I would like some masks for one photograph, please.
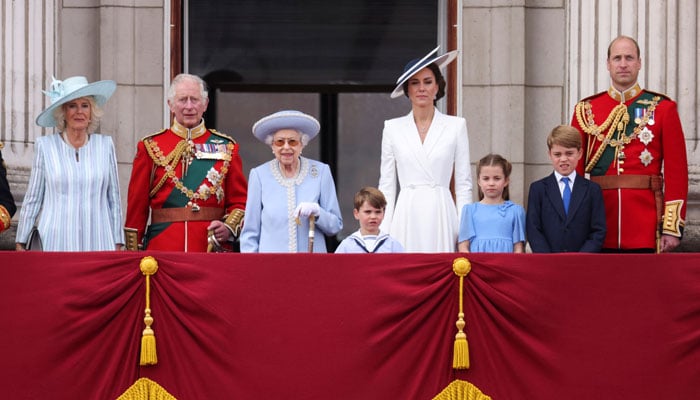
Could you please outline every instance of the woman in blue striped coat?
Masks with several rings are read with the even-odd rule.
[[[27,192],[22,203],[16,239],[16,250],[24,250],[32,227],[37,226],[41,237],[44,251],[81,251],[120,250],[124,242],[121,205],[115,148],[111,137],[94,133],[103,113],[101,107],[116,90],[116,82],[108,80],[89,84],[86,78],[78,76],[61,81],[54,80],[49,91],[45,92],[53,103],[37,117],[37,125],[45,127],[56,127],[57,133],[37,138],[35,145],[35,154]]]

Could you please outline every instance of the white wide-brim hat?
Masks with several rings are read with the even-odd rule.
[[[405,82],[418,72],[434,62],[440,69],[456,59],[459,50],[454,50],[439,56],[436,56],[437,51],[439,50],[439,46],[438,46],[421,59],[414,59],[408,62],[404,68],[402,75],[398,78],[396,87],[391,94],[391,98],[396,98],[404,94],[403,85]]]
[[[55,127],[57,123],[54,118],[53,113],[57,108],[66,103],[82,97],[92,96],[98,106],[104,105],[116,90],[116,82],[112,80],[105,80],[89,83],[84,76],[74,76],[61,81],[53,78],[49,90],[43,92],[51,99],[51,105],[39,114],[36,120],[37,125],[45,127]]]
[[[312,116],[299,111],[291,110],[284,110],[272,114],[262,118],[253,125],[252,130],[255,137],[262,142],[265,143],[267,137],[282,129],[291,129],[296,130],[304,134],[308,135],[310,141],[317,135],[320,130],[320,123]]]

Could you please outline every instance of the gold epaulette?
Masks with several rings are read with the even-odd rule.
[[[669,96],[663,93],[653,91],[645,89],[643,90],[655,96],[657,96],[661,97],[665,100],[672,100]]]
[[[161,134],[167,131],[169,129],[165,128],[167,129],[162,129],[160,130],[147,135],[142,138],[141,141],[143,141],[154,136],[160,135]]]
[[[211,133],[215,135],[226,139],[230,141],[234,144],[236,144],[236,141],[230,136],[224,133],[218,131],[214,129],[209,129]]]
[[[579,103],[590,101],[602,95],[607,95],[607,91],[603,91],[598,93],[597,93],[587,97],[580,100]]]

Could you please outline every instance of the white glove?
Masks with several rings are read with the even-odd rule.
[[[305,202],[301,202],[297,207],[294,214],[300,217],[309,217],[310,215],[319,216],[320,214],[320,207],[317,203]]]

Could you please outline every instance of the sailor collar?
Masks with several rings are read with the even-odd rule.
[[[194,128],[189,129],[180,124],[177,120],[173,120],[173,123],[170,130],[178,136],[184,139],[194,139],[199,137],[203,135],[206,131],[204,120],[202,118],[202,122]],[[188,130],[190,135],[188,137]]]
[[[637,82],[634,86],[628,89],[623,92],[618,91],[614,86],[610,86],[608,90],[608,95],[621,103],[624,103],[635,97],[640,94],[642,90]]]

